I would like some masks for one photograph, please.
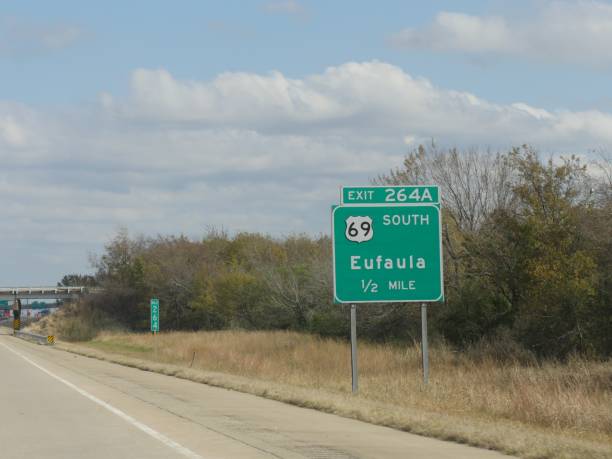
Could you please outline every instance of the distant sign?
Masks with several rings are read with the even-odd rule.
[[[341,201],[342,205],[367,205],[376,204],[380,205],[413,204],[439,204],[439,188],[436,186],[352,186],[348,187],[342,187],[341,196]]]
[[[434,302],[443,300],[442,252],[441,247],[441,213],[438,205],[370,205],[365,206],[345,205],[335,207],[332,212],[334,292],[336,302],[345,303],[388,302]]]
[[[151,331],[154,332],[159,332],[159,300],[157,299],[151,299],[150,303],[151,311]]]

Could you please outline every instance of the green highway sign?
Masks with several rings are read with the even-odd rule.
[[[151,331],[154,332],[159,332],[159,300],[157,299],[151,299],[150,303],[151,309]]]
[[[434,302],[443,300],[442,252],[441,245],[441,213],[439,205],[426,204],[418,205],[375,205],[341,205],[332,209],[332,219],[334,292],[335,301],[341,303],[392,302]],[[380,187],[384,197],[385,189],[394,188],[410,189],[435,188],[435,193],[430,195],[438,199],[437,187]],[[343,188],[343,197],[352,190],[367,190],[374,187]]]
[[[352,186],[348,187],[342,187],[341,194],[341,201],[342,205],[364,205],[377,204],[381,205],[412,204],[439,204],[439,188],[436,186]]]

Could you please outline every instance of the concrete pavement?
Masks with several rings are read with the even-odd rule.
[[[196,458],[311,458],[324,459],[376,458],[489,459],[507,457],[498,453],[423,437],[253,396],[87,358],[44,346],[38,346],[4,334],[0,330],[0,457],[7,459],[43,457],[47,459]]]

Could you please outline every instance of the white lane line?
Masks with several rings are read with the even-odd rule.
[[[112,413],[118,416],[142,431],[184,456],[193,459],[204,459],[199,455],[144,424],[138,421],[122,411],[96,397],[88,392],[78,387],[72,383],[51,372],[5,344],[0,342],[0,345],[12,352],[43,372],[74,390],[90,400],[103,407]]]

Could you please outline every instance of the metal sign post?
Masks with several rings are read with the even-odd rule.
[[[341,205],[332,207],[332,226],[334,302],[351,304],[351,355],[353,392],[357,392],[356,303],[411,302],[421,303],[423,376],[424,384],[428,383],[429,369],[427,331],[427,302],[444,302],[441,211],[439,187],[434,186],[358,186],[354,187],[343,187],[341,191]]]
[[[427,303],[422,303],[421,306],[422,338],[421,342],[422,358],[423,380],[424,384],[427,385],[429,377],[429,364],[428,345],[427,322]]]
[[[356,318],[356,305],[351,303],[351,309],[350,313],[351,321],[351,359],[352,381],[352,391],[355,395],[358,390],[358,375],[357,352],[357,341]]]
[[[21,300],[15,296],[15,299],[13,305],[13,334],[21,329],[21,315],[22,307]]]

